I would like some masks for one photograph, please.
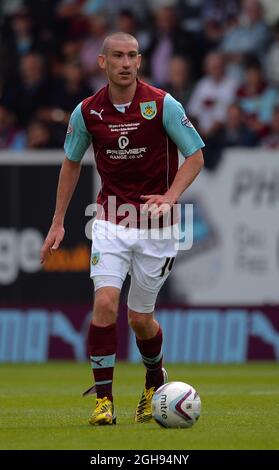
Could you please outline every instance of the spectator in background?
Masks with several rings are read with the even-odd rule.
[[[231,17],[239,16],[240,8],[240,0],[204,0],[202,4],[201,13],[202,18],[206,20],[207,19],[214,19],[220,23],[225,24],[229,21]]]
[[[66,36],[61,44],[60,49],[60,54],[59,60],[63,62],[61,63],[79,61],[80,59],[80,54],[83,42],[82,42],[81,38],[77,37]]]
[[[116,22],[115,30],[120,31],[136,36],[139,44],[139,48],[141,53],[145,52],[147,48],[150,44],[151,38],[150,32],[146,30],[140,30],[137,19],[133,11],[129,9],[124,9],[119,12]]]
[[[60,21],[63,25],[64,35],[72,39],[82,38],[87,31],[87,16],[94,14],[100,9],[103,3],[103,0],[60,0],[57,8],[56,13]]]
[[[131,35],[135,33],[137,30],[137,23],[136,18],[134,14],[131,10],[127,9],[126,9],[119,11],[116,21],[115,29],[118,31],[121,31]]]
[[[70,114],[73,108],[81,101],[92,94],[93,94],[92,90],[87,85],[84,78],[84,73],[80,63],[76,62],[70,62],[63,65],[61,80],[57,84],[52,93],[50,97],[50,101],[53,107],[56,107],[62,110],[67,114],[65,118],[66,120],[66,124],[68,124]]]
[[[251,58],[247,63],[245,69],[245,77],[244,82],[238,90],[237,95],[240,105],[244,112],[246,117],[246,122],[249,128],[255,132],[257,132],[259,136],[264,136],[271,122],[273,110],[278,102],[278,91],[267,84],[264,78],[259,60],[255,58]]]
[[[51,53],[51,50],[55,49],[60,38],[64,36],[63,26],[56,13],[57,5],[58,4],[57,0],[25,0],[25,4],[29,12],[36,35],[37,46],[42,53]]]
[[[148,3],[150,8],[153,12],[157,10],[162,7],[175,7],[177,3],[177,0],[148,0]]]
[[[60,78],[53,88],[52,92],[50,93],[49,106],[42,109],[38,112],[38,116],[44,121],[52,125],[53,129],[52,133],[56,144],[58,147],[63,144],[71,112],[77,105],[80,102],[93,93],[91,89],[87,85],[84,78],[83,70],[80,64],[76,62],[71,62],[63,65]]]
[[[234,78],[239,81],[243,80],[243,65],[245,58],[245,54],[247,50],[246,42],[241,33],[240,22],[240,18],[237,16],[233,16],[230,20],[227,25],[224,35],[223,39],[220,44],[219,49],[224,54],[226,61],[228,65],[227,70],[228,75]]]
[[[272,117],[271,126],[267,134],[261,141],[261,145],[266,148],[273,149],[279,149],[279,107],[278,105],[274,108]]]
[[[115,20],[121,10],[128,9],[132,11],[135,16],[139,21],[139,22],[148,24],[151,4],[151,0],[109,0],[103,0],[103,7],[109,16],[111,23]]]
[[[197,76],[199,77],[203,75],[203,64],[206,57],[210,52],[213,52],[218,49],[224,34],[224,26],[218,19],[206,17],[203,22],[203,27],[201,31],[197,36],[198,52],[194,58],[195,68],[197,72]]]
[[[4,15],[2,16],[8,16],[13,14],[17,12],[18,10],[23,8],[24,6],[24,0],[1,0],[0,5],[0,13]]]
[[[274,40],[271,45],[268,52],[267,56],[266,65],[267,79],[268,77],[269,82],[275,86],[279,87],[279,20],[275,23],[274,28]],[[278,4],[279,6],[279,1]]]
[[[155,14],[155,26],[156,30],[151,47],[150,56],[150,75],[153,82],[156,86],[165,86],[169,80],[169,66],[172,55],[174,51],[174,38],[176,27],[176,22],[174,10],[170,7],[161,7]]]
[[[3,70],[4,79],[8,81],[14,80],[14,81],[18,80],[19,72],[19,63],[22,57],[31,51],[36,47],[36,43],[33,26],[30,15],[26,9],[20,9],[10,17],[8,22],[3,30],[2,59],[2,64],[6,65],[1,67]]]
[[[265,20],[269,25],[273,25],[275,20],[276,21],[279,17],[279,4],[278,0],[260,0],[263,10],[263,15]]]
[[[24,145],[25,138],[23,130],[19,129],[15,123],[16,119],[14,114],[6,108],[4,106],[0,106],[0,149],[21,150],[23,149]]]
[[[98,65],[98,58],[104,39],[108,33],[108,27],[107,20],[104,14],[97,14],[95,15],[91,15],[88,19],[89,28],[89,32],[87,38],[81,47],[80,56],[81,63],[83,67],[87,77],[88,83],[92,90],[98,90],[106,84],[106,78],[104,74],[100,69]]]
[[[226,33],[223,41],[221,45],[221,50],[230,55],[230,60],[237,59],[238,64],[247,54],[257,55],[262,60],[271,37],[269,30],[263,18],[263,9],[259,0],[244,0],[242,11],[240,16],[234,16]]]
[[[197,34],[201,32],[203,25],[201,15],[201,11],[204,0],[178,0],[177,4],[177,8],[178,16],[181,21],[181,26],[184,31],[191,33]]]
[[[221,43],[228,24],[231,18],[239,13],[239,0],[229,0],[225,1],[217,0],[205,0],[202,2],[200,14],[203,26],[197,37],[199,55],[195,59],[195,64],[198,60],[197,68],[200,76],[202,73],[202,66],[204,59],[210,52],[215,50],[219,47]]]
[[[264,19],[264,10],[260,0],[243,0],[243,6],[241,20],[242,18],[242,25],[244,36],[246,36],[247,53],[252,53],[257,54],[261,58],[265,54],[267,46],[271,38],[270,32],[268,27]]]
[[[11,17],[10,25],[11,31],[11,41],[9,46],[11,47],[10,52],[15,54],[19,56],[19,57],[30,52],[30,51],[34,45],[34,40],[33,27],[30,15],[26,9],[22,9],[15,14]]]
[[[245,122],[245,116],[241,107],[236,103],[232,103],[228,108],[227,113],[226,120],[224,124],[221,128],[219,132],[219,138],[222,148],[231,147],[254,147],[258,142],[258,138],[257,134],[248,127]]]
[[[188,102],[193,89],[193,84],[191,80],[190,63],[184,57],[180,56],[174,56],[170,62],[170,74],[169,83],[166,87],[166,90],[178,101],[185,107]]]
[[[207,138],[218,130],[221,126],[225,119],[228,107],[234,100],[237,87],[237,83],[231,78],[227,77],[225,67],[224,59],[222,54],[218,52],[212,52],[205,58],[205,65],[206,75],[200,79],[195,87],[188,105],[188,113],[197,123],[197,127],[202,135]]]
[[[29,125],[27,129],[27,133],[26,148],[29,149],[51,149],[57,147],[57,146],[53,140],[49,126],[44,122],[40,120],[33,120]]]
[[[20,63],[20,83],[8,83],[4,84],[2,103],[15,112],[20,126],[25,127],[30,120],[33,119],[39,109],[49,104],[49,83],[45,71],[45,65],[42,57],[39,53],[31,52],[21,58]]]
[[[52,137],[56,145],[59,147],[63,144],[71,111],[79,102],[84,100],[85,97],[92,94],[92,90],[87,85],[84,79],[83,69],[79,63],[75,62],[70,62],[63,65],[60,71],[60,76],[54,85],[50,93],[48,106],[46,106],[38,111],[37,116],[52,129]]]
[[[74,17],[81,15],[90,15],[98,13],[104,6],[104,0],[60,0],[59,3],[58,12],[60,16],[65,18]]]
[[[186,35],[181,29],[177,21],[174,8],[165,6],[158,9],[155,13],[155,28],[151,45],[146,55],[149,61],[151,79],[156,86],[163,87],[169,82],[169,67],[172,56],[175,54],[186,56],[192,54],[194,55],[196,49],[193,37],[189,34]]]
[[[237,103],[233,103],[228,107],[225,122],[207,139],[207,143],[205,151],[205,157],[206,167],[209,169],[214,169],[220,161],[223,149],[231,147],[253,147],[257,145],[259,140],[257,134],[247,127],[243,111]]]

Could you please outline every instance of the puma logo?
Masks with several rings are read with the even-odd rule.
[[[101,362],[105,359],[104,358],[98,359],[100,360],[95,360],[92,358],[91,357],[91,361],[96,364],[100,367],[102,367],[102,366]]]
[[[104,109],[101,110],[99,114],[97,111],[96,111],[92,109],[91,108],[90,113],[92,116],[93,114],[99,116],[100,120],[103,120],[102,115],[102,111],[103,113]]]

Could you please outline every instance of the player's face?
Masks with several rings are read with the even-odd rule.
[[[138,46],[136,41],[130,40],[132,41],[111,40],[108,47],[105,55],[99,56],[99,66],[106,71],[109,81],[118,86],[128,87],[130,85],[136,80],[138,68],[140,67],[141,57],[138,52]]]

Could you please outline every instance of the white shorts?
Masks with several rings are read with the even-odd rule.
[[[132,278],[128,298],[128,308],[140,313],[150,313],[154,311],[155,304],[158,293],[168,276],[173,265],[174,260],[177,254],[177,240],[178,226],[174,226],[162,229],[154,229],[150,230],[124,227],[104,220],[95,220],[92,227],[91,277],[95,285],[95,289],[106,286],[112,286],[121,289],[128,272]]]

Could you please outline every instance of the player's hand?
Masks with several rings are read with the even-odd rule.
[[[61,225],[52,225],[45,240],[40,253],[40,261],[42,265],[46,260],[52,253],[54,251],[58,249],[60,244],[64,237],[65,231],[63,226]]]
[[[169,212],[170,212],[172,206],[173,206],[174,202],[169,196],[165,195],[160,195],[156,194],[158,195],[140,195],[141,199],[146,201],[142,208],[142,213],[149,213],[151,218],[157,218]]]

